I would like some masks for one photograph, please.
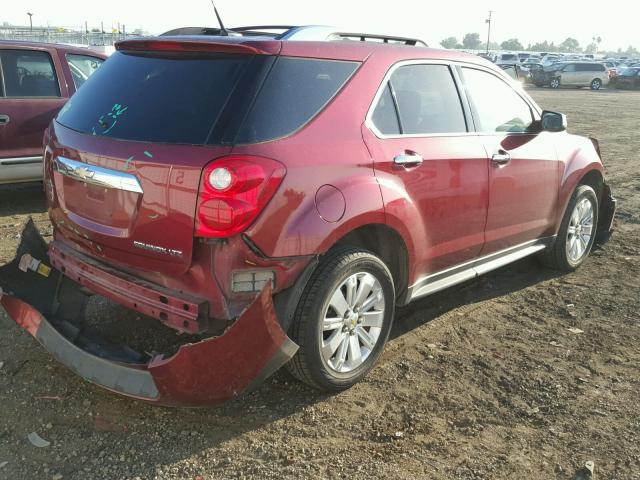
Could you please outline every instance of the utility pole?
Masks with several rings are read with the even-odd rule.
[[[30,27],[30,32],[34,31],[33,30],[33,28],[32,19],[33,13],[27,12],[28,17],[29,15]]]
[[[491,26],[492,16],[493,10],[492,12],[490,9],[488,19],[487,17],[486,22],[488,25],[488,31],[486,49],[486,53],[488,56],[489,50],[490,40],[491,30]]]

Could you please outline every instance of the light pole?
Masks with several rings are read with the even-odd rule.
[[[34,31],[33,30],[33,28],[32,19],[33,13],[27,12],[28,17],[29,15],[30,27],[30,32]]]
[[[486,48],[486,53],[488,56],[489,51],[490,39],[491,29],[491,25],[492,15],[493,11],[489,11],[489,15],[487,19],[486,18],[486,22],[488,25],[488,32]]]

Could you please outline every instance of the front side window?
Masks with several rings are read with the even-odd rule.
[[[522,133],[526,132],[534,120],[530,107],[512,87],[497,77],[484,71],[463,67],[466,89],[471,102],[478,129],[482,132],[487,133],[503,132]]]
[[[91,75],[100,67],[104,60],[95,57],[76,54],[67,54],[66,57],[68,65],[72,75],[73,80],[76,90],[80,88]]]
[[[460,98],[449,67],[445,65],[437,65],[418,64],[399,67],[392,75],[389,84],[394,95],[400,122],[400,130],[402,134],[417,135],[447,133],[460,133],[467,132],[467,128]]]
[[[22,50],[1,50],[0,55],[6,97],[60,97],[60,92],[57,79],[51,57],[47,52]]]
[[[566,65],[562,70],[564,72],[568,72],[568,73],[577,71],[576,70],[576,65],[574,64],[568,64],[570,65]]]

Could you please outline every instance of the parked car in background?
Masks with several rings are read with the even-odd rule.
[[[525,83],[534,84],[534,76],[535,72],[540,72],[544,70],[544,65],[540,63],[532,63],[528,64],[522,65],[522,70],[524,75],[524,79]]]
[[[560,55],[554,54],[549,54],[544,57],[542,62],[543,64],[548,66],[559,62],[562,61],[562,57]]]
[[[517,54],[511,53],[502,53],[497,55],[496,62],[495,60],[496,65],[501,65],[503,64],[508,65],[512,65],[516,63],[519,63],[519,58]]]
[[[611,79],[611,84],[614,88],[623,89],[636,89],[640,88],[640,66],[632,67],[626,68],[620,71],[618,75]]]
[[[41,180],[42,176],[42,139],[44,131],[51,121],[66,102],[100,66],[106,57],[85,48],[78,48],[65,45],[11,41],[0,41],[0,184]]]
[[[524,83],[527,73],[521,66],[518,62],[514,64],[501,64],[497,66],[504,71],[508,76],[517,81],[521,83]]]
[[[593,90],[598,90],[609,83],[609,74],[606,68],[603,64],[594,62],[564,62],[548,68],[543,69],[540,74],[534,77],[534,83],[538,86],[549,86],[552,88],[559,88],[564,86],[577,87],[589,87]]]
[[[422,47],[415,40],[367,42],[367,34],[350,34],[362,41],[341,41],[339,32],[324,41],[287,42],[286,32],[275,38],[180,36],[125,41],[47,129],[44,183],[54,237],[48,248],[31,226],[23,232],[18,261],[0,269],[1,302],[10,315],[74,372],[109,390],[157,404],[193,406],[220,403],[251,389],[284,364],[299,379],[322,391],[344,390],[362,379],[378,361],[391,329],[396,305],[404,305],[537,252],[547,266],[571,272],[585,261],[594,243],[608,240],[616,203],[605,180],[597,141],[567,133],[565,115],[543,110],[501,70],[474,55]],[[122,345],[133,339],[124,330],[102,339],[85,316],[86,296],[94,292],[157,320],[178,345],[160,354],[153,335],[138,335],[138,350]],[[295,28],[309,41],[315,27]],[[47,272],[38,259],[54,268]]]
[[[599,63],[601,63],[606,67],[608,72],[609,76],[610,79],[614,77],[618,74],[618,69],[617,67],[618,63],[613,61],[603,61]]]

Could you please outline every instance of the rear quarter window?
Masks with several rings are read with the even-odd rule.
[[[246,144],[263,142],[287,136],[302,128],[324,108],[334,97],[355,71],[360,63],[354,62],[285,57],[278,57],[255,102],[238,133],[235,143]]]

